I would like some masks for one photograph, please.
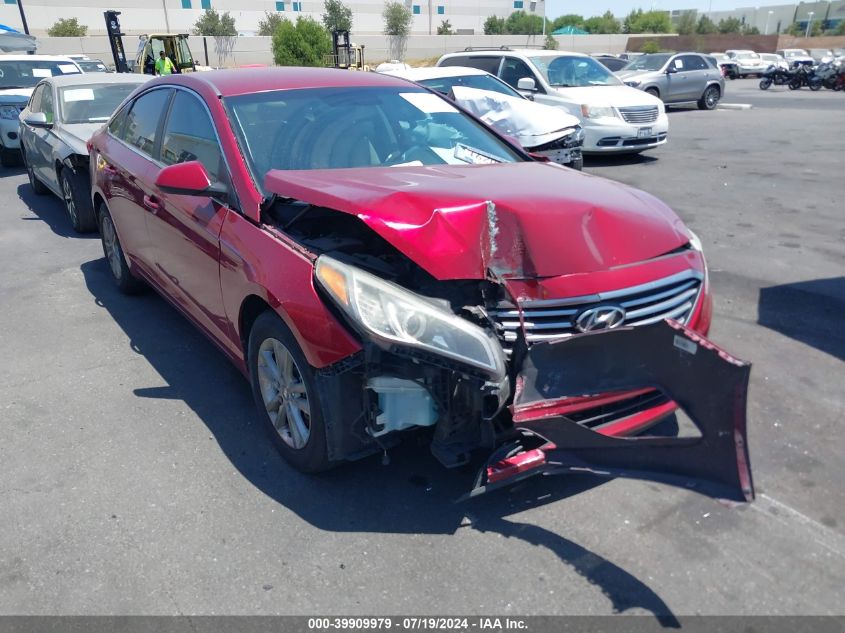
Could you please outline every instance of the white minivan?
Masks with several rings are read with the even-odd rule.
[[[668,134],[668,121],[663,102],[658,98],[635,88],[627,86],[599,62],[584,54],[548,50],[519,49],[472,49],[444,55],[437,62],[437,66],[462,66],[478,68],[493,74],[538,103],[560,107],[580,119],[585,135],[583,153],[636,153],[665,144]]]

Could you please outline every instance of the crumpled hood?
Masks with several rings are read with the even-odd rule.
[[[492,165],[393,167],[292,171],[270,170],[265,179],[265,189],[276,194],[354,215],[437,279],[480,279],[488,277],[488,271],[501,278],[526,279],[604,270],[660,256],[689,242],[689,234],[678,217],[664,204],[648,194],[625,185],[549,163],[524,162]]]

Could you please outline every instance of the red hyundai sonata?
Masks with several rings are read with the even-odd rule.
[[[320,69],[291,68],[218,71],[158,78],[133,95],[90,141],[92,193],[108,264],[117,286],[127,294],[151,285],[199,327],[249,377],[260,414],[284,458],[301,471],[319,471],[337,462],[391,449],[406,430],[430,427],[431,451],[446,466],[462,465],[485,448],[488,454],[476,491],[535,473],[583,469],[683,483],[697,479],[717,485],[716,495],[749,499],[753,496],[745,442],[745,389],[748,367],[704,340],[712,316],[707,271],[699,241],[667,206],[642,191],[535,159],[438,94],[394,77]],[[692,416],[701,433],[695,439],[629,438],[680,407]]]

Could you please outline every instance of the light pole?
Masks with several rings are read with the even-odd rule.
[[[166,30],[169,34],[170,30],[169,23],[169,19],[167,7],[166,0],[162,0],[162,5],[164,13],[165,22]]]
[[[808,13],[808,19],[807,26],[805,34],[805,38],[808,38],[810,34],[810,30],[814,13],[815,12],[811,11],[809,12]]]
[[[22,0],[18,0],[18,4],[23,28],[25,34],[29,35],[30,34],[26,17],[25,12],[23,5]]]
[[[766,22],[764,35],[768,35],[769,21],[772,15],[773,15],[773,11],[769,9]]]

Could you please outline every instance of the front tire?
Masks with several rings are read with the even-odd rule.
[[[253,395],[260,416],[277,449],[286,461],[301,472],[312,473],[323,471],[333,466],[328,458],[326,434],[322,409],[317,393],[314,371],[309,364],[291,331],[276,313],[267,311],[257,318],[250,332],[248,344],[248,362]]]
[[[63,168],[59,173],[59,181],[66,210],[74,231],[78,233],[90,232],[96,229],[97,225],[92,203],[88,195],[87,187],[80,177],[68,168]]]
[[[126,295],[137,294],[144,289],[143,282],[136,278],[130,270],[126,261],[112,218],[106,209],[102,206],[100,217],[100,231],[104,254],[114,281],[119,290]]]
[[[759,88],[762,90],[767,90],[772,84],[772,80],[768,78],[763,78],[759,83]]]
[[[819,91],[822,87],[822,81],[818,77],[814,77],[808,81],[808,86],[811,91]]]
[[[574,170],[581,171],[583,170],[583,156],[570,162],[567,166]]]
[[[645,92],[657,98],[660,98],[659,91],[655,88],[649,88],[645,90]]]
[[[720,99],[720,91],[718,87],[714,85],[711,85],[706,88],[701,98],[698,102],[699,109],[706,110],[712,110],[716,108]]]

